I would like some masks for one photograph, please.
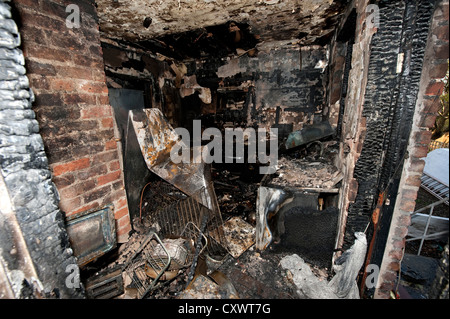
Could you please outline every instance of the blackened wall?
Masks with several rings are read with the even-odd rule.
[[[64,225],[64,217],[58,207],[57,191],[52,182],[47,157],[44,151],[44,144],[39,132],[39,126],[34,112],[31,108],[34,96],[29,87],[29,82],[26,76],[25,61],[22,52],[19,48],[20,38],[17,27],[11,16],[9,5],[0,0],[0,168],[10,199],[10,207],[5,207],[9,201],[0,202],[1,214],[8,210],[13,211],[21,231],[38,277],[43,286],[42,297],[55,298],[78,298],[83,296],[82,289],[69,289],[65,283],[67,266],[77,267]],[[17,264],[18,247],[11,247],[11,238],[16,238],[20,234],[7,233],[13,231],[2,223],[0,227],[0,256],[10,270],[19,270],[21,266]],[[22,290],[28,285],[32,285],[30,278],[24,278]],[[32,294],[23,293],[15,297],[32,298]]]
[[[380,1],[375,3],[380,7],[380,24],[377,32],[373,37],[367,87],[363,115],[366,119],[367,130],[361,154],[355,168],[355,177],[359,186],[358,192],[354,203],[350,205],[346,228],[345,243],[348,247],[352,244],[354,231],[364,231],[370,221],[379,194],[386,191],[391,204],[385,206],[379,224],[380,228],[377,234],[378,240],[375,247],[373,259],[378,261],[383,252],[391,215],[399,185],[399,181],[411,131],[413,118],[417,97],[430,21],[433,11],[434,1]],[[372,238],[373,228],[369,227],[368,238]]]
[[[214,75],[217,86],[210,86],[214,96],[215,92],[234,102],[227,105],[220,104],[216,105],[215,111],[221,111],[225,108],[241,103],[244,121],[246,126],[255,126],[268,128],[275,127],[282,132],[290,132],[302,129],[304,125],[322,122],[325,91],[325,75],[324,71],[328,62],[325,48],[318,46],[301,48],[296,45],[281,45],[274,43],[262,48],[255,57],[246,55],[233,58],[218,66]],[[238,92],[242,92],[241,99],[236,98]],[[196,70],[196,74],[202,73],[200,68]]]
[[[15,0],[12,4],[15,9],[17,21],[22,38],[22,49],[26,60],[27,76],[36,98],[33,106],[43,139],[46,153],[54,182],[60,194],[59,207],[66,217],[82,212],[98,209],[110,204],[114,205],[117,241],[121,243],[126,242],[131,228],[122,170],[116,138],[115,124],[108,97],[95,0],[41,0],[37,1]],[[79,8],[80,18],[79,26],[69,27],[66,20],[70,20],[70,4],[74,4]]]

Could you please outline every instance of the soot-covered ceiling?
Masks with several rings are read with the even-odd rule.
[[[96,0],[101,32],[103,37],[134,43],[138,45],[154,48],[179,58],[196,57],[207,55],[224,55],[241,50],[250,50],[258,43],[285,40],[297,40],[301,45],[324,44],[329,42],[344,10],[350,1],[320,0],[185,0]]]

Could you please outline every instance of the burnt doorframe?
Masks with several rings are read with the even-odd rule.
[[[372,38],[367,89],[365,95],[363,115],[367,120],[367,132],[360,157],[355,167],[355,177],[359,185],[355,202],[350,205],[345,234],[344,248],[349,248],[353,241],[353,232],[365,230],[369,244],[375,234],[373,254],[368,253],[368,262],[380,266],[384,255],[400,184],[410,136],[413,125],[413,119],[420,83],[428,34],[435,1],[382,1],[373,2],[380,7],[380,27]],[[376,230],[371,218],[380,194],[385,194],[385,200],[381,209]],[[381,111],[384,116],[380,122],[374,114]],[[374,289],[364,290],[368,296],[374,294]],[[383,68],[388,71],[381,72]],[[380,139],[380,133],[384,134]]]

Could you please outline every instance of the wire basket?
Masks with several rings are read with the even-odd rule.
[[[228,250],[223,229],[223,222],[217,200],[214,193],[212,201],[213,210],[201,204],[208,195],[205,187],[192,196],[174,201],[169,205],[167,205],[153,211],[149,211],[149,216],[150,224],[155,228],[162,238],[181,237],[186,237],[192,240],[192,234],[199,231],[201,220],[201,216],[206,215],[207,219],[205,234],[207,241],[207,249],[209,253],[215,256],[226,254]],[[190,232],[186,227],[190,224]]]
[[[140,299],[144,298],[151,290],[155,288],[159,280],[164,274],[169,267],[171,262],[171,258],[169,253],[157,234],[152,231],[145,239],[136,251],[127,261],[124,266],[124,275],[125,273],[124,285],[129,288],[135,288],[137,291],[137,297]],[[158,254],[153,253],[157,250]]]

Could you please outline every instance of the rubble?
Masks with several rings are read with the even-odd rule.
[[[234,217],[224,223],[225,236],[227,240],[228,244],[228,248],[230,253],[234,258],[238,258],[241,254],[252,246],[255,242],[255,228],[238,217]]]
[[[329,189],[334,188],[336,184],[342,180],[343,175],[334,165],[324,162],[317,161],[313,162],[303,159],[291,159],[284,157],[279,160],[279,167],[278,176],[271,180],[271,183],[275,185],[290,187],[309,188],[318,188]]]
[[[147,162],[151,170],[158,175],[141,190],[140,216],[133,219],[135,232],[129,242],[121,246],[117,260],[109,265],[108,269],[123,268],[123,294],[115,298],[207,299],[262,298],[336,298],[338,294],[333,286],[328,284],[330,270],[291,256],[289,251],[281,249],[258,250],[258,205],[265,204],[257,199],[266,196],[261,190],[280,192],[280,203],[265,203],[273,208],[273,214],[283,205],[312,205],[311,209],[319,208],[315,194],[309,204],[293,196],[292,189],[318,194],[322,191],[336,194],[342,174],[334,165],[335,144],[331,142],[320,143],[320,151],[313,145],[304,146],[285,154],[279,160],[277,173],[270,176],[259,176],[251,173],[257,169],[257,165],[244,163],[231,166],[215,165],[211,167],[211,176],[201,176],[202,184],[208,177],[213,184],[207,189],[211,197],[207,200],[201,200],[204,196],[183,192],[192,189],[189,179],[182,181],[162,172],[167,169],[164,158],[166,153],[164,141],[160,143],[152,138],[153,144],[146,144],[143,153],[149,155]],[[141,262],[130,273],[129,264],[139,254],[149,233],[161,239],[144,254],[147,261]],[[323,208],[323,198],[319,213],[326,217],[333,212]],[[200,228],[201,216],[209,216],[206,228]],[[133,120],[136,126],[147,122],[135,114]],[[304,281],[301,290],[294,285]],[[196,243],[200,244],[201,250],[196,250]],[[144,145],[145,137],[139,144]],[[158,267],[153,263],[158,260]],[[290,269],[287,273],[282,269]],[[270,245],[270,240],[264,248]]]
[[[337,259],[333,268],[335,272],[335,276],[329,281],[315,275],[308,264],[302,258],[295,254],[282,259],[280,263],[282,267],[288,271],[289,276],[297,287],[297,293],[301,298],[314,299],[359,299],[360,297],[356,280],[359,272],[364,263],[364,259],[367,248],[367,241],[364,233],[355,233],[356,239],[354,245],[339,258]]]
[[[291,255],[282,259],[280,264],[288,273],[288,277],[292,279],[297,288],[297,293],[300,298],[311,299],[337,299],[337,297],[329,286],[327,281],[321,280],[315,276],[310,267],[302,258],[297,255]]]

